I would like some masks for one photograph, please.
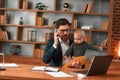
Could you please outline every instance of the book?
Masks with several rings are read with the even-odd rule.
[[[46,33],[45,36],[45,41],[46,43],[49,39],[49,33]]]
[[[108,21],[103,21],[102,24],[102,30],[108,30]]]
[[[42,17],[37,17],[36,25],[38,26],[42,26],[44,21],[44,18]]]
[[[7,31],[3,31],[5,40],[9,40],[8,37],[8,35]]]
[[[103,39],[103,40],[100,46],[106,46],[107,44],[108,38],[107,38]]]
[[[0,29],[0,35],[1,33],[0,40],[4,40],[4,37],[2,29]]]
[[[7,17],[8,15],[6,11],[4,14],[4,22],[6,25],[7,21]]]
[[[2,31],[0,31],[1,35],[0,40],[7,40],[8,39],[7,32],[5,31],[0,30]]]
[[[86,12],[86,13],[90,13],[91,11],[92,4],[91,3],[89,4],[88,5]]]
[[[85,41],[89,43],[89,35],[85,35]]]
[[[88,5],[89,4],[84,4],[83,9],[83,13],[85,13],[87,11]]]
[[[73,21],[73,25],[74,29],[77,29],[77,23],[78,23],[77,19],[74,19]]]
[[[22,5],[23,9],[28,9],[28,1],[24,0],[23,0],[23,7]]]
[[[42,66],[35,66],[31,69],[37,71],[47,71],[58,72],[59,70],[59,68],[52,67]]]
[[[0,24],[4,24],[4,15],[0,15]]]

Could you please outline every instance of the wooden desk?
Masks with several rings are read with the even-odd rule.
[[[20,64],[18,65],[21,65],[17,68],[6,68],[6,70],[4,71],[0,71],[0,80],[78,80],[76,75],[73,76],[75,77],[65,78],[56,78],[49,75],[41,71],[32,71],[31,68],[37,65]],[[107,74],[102,75],[90,76],[86,77],[86,79],[81,79],[84,80],[104,80],[102,79],[107,80],[119,80],[120,78],[120,63],[115,62],[111,62],[113,63],[111,64],[109,69],[107,73]],[[72,70],[76,70],[72,68],[61,68],[59,69],[69,74],[72,74],[70,73]],[[87,66],[86,69],[88,68]]]

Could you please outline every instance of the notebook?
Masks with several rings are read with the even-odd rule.
[[[106,56],[94,56],[93,61],[90,65],[89,69],[84,71],[71,71],[74,73],[78,73],[79,76],[80,74],[85,76],[89,76],[101,74],[106,74],[112,61],[113,57],[113,55],[108,55]]]

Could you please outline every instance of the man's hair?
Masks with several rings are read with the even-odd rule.
[[[57,27],[57,30],[60,26],[61,25],[67,25],[67,23],[70,27],[71,23],[70,24],[68,20],[64,18],[61,18],[56,21],[53,22],[55,23],[53,23],[56,29]]]

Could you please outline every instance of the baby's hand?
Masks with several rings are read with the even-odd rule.
[[[99,47],[99,51],[103,51],[103,47]]]
[[[67,58],[67,56],[63,56],[63,60],[66,60]]]
[[[71,62],[71,66],[76,67],[74,68],[80,67],[80,64],[78,60],[73,60],[72,58]]]

